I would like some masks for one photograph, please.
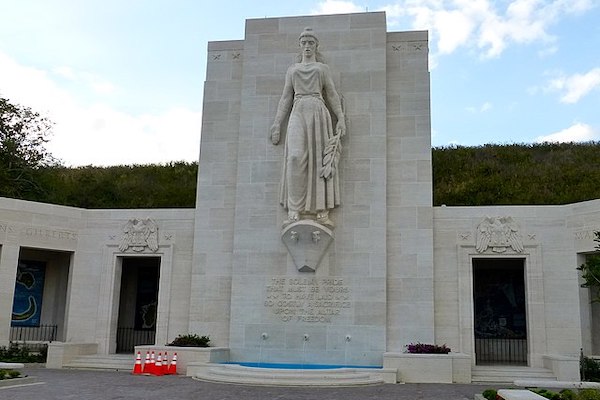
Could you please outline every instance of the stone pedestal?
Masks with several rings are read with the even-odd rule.
[[[294,262],[299,272],[315,272],[333,240],[333,232],[328,228],[311,220],[302,220],[291,224],[282,230],[281,234],[281,238]]]

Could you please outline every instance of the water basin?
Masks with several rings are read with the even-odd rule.
[[[339,365],[317,364],[308,364],[286,363],[244,362],[226,362],[225,364],[239,365],[241,366],[258,368],[277,369],[289,369],[308,370],[329,369],[352,368],[358,368],[362,369],[366,368],[371,369],[381,369],[383,366],[370,366],[348,365]]]

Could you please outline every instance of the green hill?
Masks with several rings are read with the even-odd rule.
[[[564,204],[600,198],[600,142],[587,143],[486,145],[478,147],[449,147],[433,149],[433,173],[434,205],[533,205]]]
[[[486,145],[475,147],[452,146],[432,149],[433,169],[433,205],[523,205],[564,204],[600,198],[600,142],[591,143]],[[157,208],[194,207],[196,194],[197,163],[176,162],[165,165],[136,165],[130,166],[66,168],[62,167],[41,168],[34,171],[37,189],[21,197],[27,200],[89,208]]]
[[[37,182],[41,189],[33,196],[29,196],[28,200],[87,208],[167,208],[194,207],[196,195],[197,163],[176,162],[163,165],[139,165],[127,166],[66,168],[60,167],[43,168],[36,171]]]

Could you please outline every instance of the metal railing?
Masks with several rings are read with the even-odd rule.
[[[476,365],[494,364],[513,365],[527,365],[527,358],[528,352],[526,339],[502,338],[475,338]]]
[[[132,353],[136,345],[150,345],[155,343],[155,329],[136,329],[132,327],[119,327],[117,330],[117,353]]]
[[[39,350],[44,347],[48,343],[56,340],[58,329],[58,325],[41,325],[37,326],[11,326],[10,331],[10,342],[26,345],[30,350]]]

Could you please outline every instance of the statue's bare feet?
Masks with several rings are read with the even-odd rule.
[[[285,227],[291,224],[292,223],[297,222],[299,219],[299,212],[290,210],[289,212],[288,210],[288,219],[283,223],[283,227]]]
[[[327,209],[326,211],[322,211],[318,213],[317,212],[317,216],[316,221],[320,224],[329,227],[333,227],[334,225],[333,221],[329,219],[329,212]]]

